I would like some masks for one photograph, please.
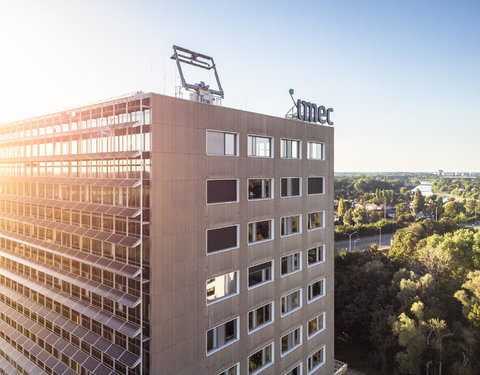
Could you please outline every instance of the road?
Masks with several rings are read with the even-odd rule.
[[[351,248],[352,251],[356,249],[364,250],[371,246],[369,245],[375,244],[379,245],[379,235],[364,237],[357,239],[355,235],[352,235]],[[389,247],[391,239],[393,236],[393,232],[388,234],[382,234],[381,241],[381,246],[378,245],[379,249]],[[340,241],[335,241],[335,249],[340,251],[340,250],[344,249],[348,251],[349,249],[349,240],[344,240]]]

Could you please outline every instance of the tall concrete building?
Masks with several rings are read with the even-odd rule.
[[[273,117],[149,93],[135,94],[0,126],[0,374],[144,374],[173,375],[334,374],[333,319],[333,127],[303,121]]]

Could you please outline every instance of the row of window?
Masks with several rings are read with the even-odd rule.
[[[237,270],[211,278],[206,281],[206,301],[207,305],[229,298],[239,293],[239,279],[240,271]],[[274,278],[273,266],[274,260],[266,262],[249,267],[247,273],[247,286],[249,289],[257,287],[263,284],[271,282]],[[296,252],[282,257],[280,261],[280,276],[285,277],[302,270],[301,252]],[[325,260],[325,245],[322,245],[308,249],[307,254],[307,266],[310,267],[323,263]]]
[[[207,254],[234,249],[239,247],[239,224],[207,230]],[[248,223],[248,244],[250,245],[266,241],[273,240],[273,230],[274,219],[269,219]],[[281,232],[282,237],[301,233],[301,222],[302,215],[298,215],[288,216],[280,218]],[[307,230],[311,231],[324,228],[325,222],[325,211],[313,212],[307,214]]]
[[[232,203],[239,201],[239,196],[238,179],[217,179],[213,180],[207,180],[206,185],[207,194],[206,199],[207,204]],[[247,200],[273,199],[274,189],[274,179],[270,178],[254,178],[247,181]],[[280,196],[283,198],[301,196],[302,188],[302,179],[299,177],[286,177],[280,179]],[[310,195],[324,194],[325,190],[323,177],[307,177],[307,194]]]
[[[61,120],[59,115],[58,116],[19,122],[9,127],[0,127],[0,140],[12,140],[22,138],[29,138],[38,136],[58,134],[64,132],[73,131],[81,129],[102,127],[130,122],[136,122],[139,124],[151,124],[151,113],[150,109],[139,110],[140,104],[136,105],[138,111],[123,109],[123,113],[113,114],[113,110],[108,111],[104,109],[104,114],[97,113],[93,116],[89,110],[85,111],[72,112],[71,118],[69,114]],[[148,102],[148,99],[144,100],[144,104]]]
[[[208,330],[206,334],[207,341],[206,352],[207,356],[212,354],[238,340],[239,338],[239,316],[237,318],[216,326]],[[274,300],[253,310],[248,313],[248,334],[251,334],[273,323],[274,321]],[[280,315],[282,318],[296,311],[302,307],[302,288],[280,297]],[[282,337],[282,344],[281,351],[283,356],[297,347],[301,344],[301,326]],[[307,301],[309,303],[321,298],[325,295],[325,279],[324,278],[314,282],[307,287],[308,292]],[[324,329],[325,325],[325,316],[323,312],[307,322],[308,329],[307,336],[310,339]]]
[[[0,158],[42,157],[47,156],[53,156],[97,153],[131,151],[143,150],[144,151],[150,151],[151,140],[150,139],[150,133],[122,134],[114,133],[111,131],[108,133],[92,133],[80,136],[82,138],[53,141],[35,140],[23,141],[26,143],[17,144],[13,146],[0,147]]]
[[[221,156],[239,156],[239,134],[230,132],[207,130],[206,137],[206,150],[208,155]],[[247,155],[251,157],[264,157],[273,158],[273,137],[256,135],[248,135],[247,140]],[[280,157],[287,159],[302,159],[302,141],[293,139],[280,139]],[[314,160],[324,160],[325,147],[324,143],[307,141],[307,159]]]
[[[143,159],[143,165],[141,159],[133,159],[115,158],[113,153],[111,159],[97,160],[65,161],[21,161],[14,159],[8,162],[0,161],[0,175],[12,177],[14,176],[37,177],[71,177],[94,178],[135,179],[140,178],[143,170],[145,179],[150,178],[151,163],[150,159]]]
[[[29,182],[23,183],[18,183],[0,182],[0,194],[18,195],[20,197],[30,197],[79,202],[118,206],[125,207],[140,207],[141,197],[142,191],[140,187],[124,187],[102,186],[75,185],[65,184],[50,184]],[[149,203],[149,185],[144,185],[143,192],[143,203],[144,207],[148,207]]]
[[[250,375],[254,375],[259,373],[270,366],[274,363],[274,344],[273,342],[258,351],[250,355],[247,360],[248,374]],[[311,354],[307,359],[307,374],[312,374],[322,366],[325,362],[325,345]],[[218,375],[240,375],[240,363],[237,363],[219,374]],[[300,362],[283,375],[301,375],[302,373],[303,364]],[[290,337],[285,340],[294,343],[298,334],[292,331]],[[284,339],[282,336],[282,349],[284,344]]]

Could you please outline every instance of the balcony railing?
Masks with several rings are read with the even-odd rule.
[[[335,360],[334,363],[334,375],[344,375],[347,373],[348,365],[338,360]]]

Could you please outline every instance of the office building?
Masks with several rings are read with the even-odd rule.
[[[0,126],[0,374],[153,374],[157,375],[236,374],[334,374],[333,321],[333,128],[302,121],[274,117],[149,93],[138,93]]]

